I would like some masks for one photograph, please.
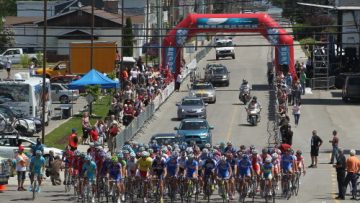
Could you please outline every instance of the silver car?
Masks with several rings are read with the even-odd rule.
[[[206,119],[207,116],[206,109],[207,104],[203,102],[204,101],[200,98],[194,97],[186,97],[182,99],[182,101],[176,104],[178,107],[177,112],[177,116],[179,120],[190,117],[202,118]]]
[[[32,145],[36,144],[36,141],[33,140],[26,137],[19,137],[16,135],[3,135],[1,136],[0,137],[0,155],[1,157],[10,158],[15,158],[16,152],[17,152],[19,143],[25,148],[24,152],[27,153],[31,153],[30,150]],[[58,155],[62,158],[62,150],[55,148],[44,146],[44,155],[45,157],[49,156],[49,154],[51,150],[53,151],[55,156]]]
[[[189,96],[193,97],[193,96],[197,97],[202,98],[204,102],[211,103],[216,103],[216,93],[215,89],[211,83],[207,82],[203,83],[193,83],[189,89]]]
[[[72,101],[76,101],[79,97],[79,90],[70,90],[66,84],[56,83],[52,83],[51,86],[51,95],[52,101],[58,101],[61,103],[69,103]]]

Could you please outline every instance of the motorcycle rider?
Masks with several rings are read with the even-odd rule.
[[[250,99],[250,92],[251,88],[247,80],[243,79],[243,81],[241,85],[240,86],[240,90],[239,99],[245,103],[246,104]],[[246,98],[244,98],[247,93],[247,98],[248,96],[249,100],[246,100]]]
[[[248,116],[250,112],[253,109],[257,109],[257,118],[259,122],[260,120],[260,112],[262,108],[259,102],[257,102],[257,97],[255,96],[254,95],[251,101],[248,105],[247,112],[248,110]]]

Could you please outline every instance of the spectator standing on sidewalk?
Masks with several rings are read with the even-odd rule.
[[[84,112],[82,119],[82,129],[83,135],[82,140],[82,144],[89,144],[89,133],[91,129],[90,120],[90,118],[88,112]]]
[[[301,113],[301,102],[297,102],[299,103],[295,103],[292,109],[294,117],[295,125],[296,128],[298,125]]]
[[[63,162],[62,161],[58,155],[56,156],[55,156],[54,160],[51,164],[50,177],[52,184],[52,185],[56,186],[57,185],[61,185],[60,172],[60,170],[62,167]]]
[[[338,149],[338,155],[336,165],[333,166],[336,168],[337,175],[338,189],[338,196],[335,198],[338,199],[344,200],[345,198],[345,193],[343,189],[344,187],[345,178],[346,170],[346,159],[343,153],[343,150],[339,148]]]
[[[337,135],[337,131],[335,130],[333,130],[332,135],[333,133],[333,137],[332,140],[328,140],[330,141],[328,142],[332,144],[332,151],[331,158],[329,164],[333,164],[334,163],[334,159],[338,159],[337,158],[338,147],[339,139]]]
[[[359,172],[360,168],[360,163],[359,159],[355,156],[356,152],[353,148],[351,151],[350,149],[350,157],[347,158],[346,163],[347,174],[345,178],[344,185],[344,195],[346,192],[347,186],[351,181],[353,191],[351,191],[352,193],[357,191],[357,180],[358,178],[357,173]],[[353,197],[350,199],[355,200]]]
[[[301,93],[302,95],[306,95],[305,94],[306,81],[307,77],[304,69],[302,69],[300,75],[301,91],[302,89]]]
[[[317,135],[317,131],[315,130],[312,131],[311,146],[311,166],[310,164],[309,168],[317,168],[318,159],[319,149],[323,142],[321,138]]]
[[[179,92],[178,91],[180,90],[180,86],[183,79],[182,75],[180,74],[178,74],[176,80],[175,87],[175,91]]]
[[[9,57],[7,57],[6,66],[7,75],[7,79],[10,79],[11,71],[12,62]]]
[[[28,163],[28,158],[24,153],[24,148],[21,144],[18,149],[18,152],[16,156],[16,167],[18,183],[18,186],[17,190],[20,191],[26,191],[25,187],[24,189],[24,184],[26,176],[26,171]]]
[[[72,128],[72,131],[68,138],[68,145],[72,151],[73,151],[77,150],[78,144],[77,130],[76,128]]]

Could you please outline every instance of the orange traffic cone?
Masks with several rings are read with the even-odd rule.
[[[0,192],[2,192],[6,190],[6,185],[0,185]]]

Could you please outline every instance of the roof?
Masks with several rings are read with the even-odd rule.
[[[27,17],[23,16],[19,17],[20,16],[6,16],[5,19],[5,26],[18,25],[29,24],[33,24],[38,21],[42,19],[43,19],[43,17],[35,16],[37,17],[25,16]]]
[[[321,8],[323,8],[337,10],[360,10],[360,6],[339,6],[325,5],[315,4],[307,3],[297,2],[297,4],[305,6]]]
[[[121,15],[120,14],[116,14],[104,11],[105,10],[95,9],[94,10],[94,16],[96,16],[110,21],[121,25],[122,23]],[[91,10],[91,6],[86,6],[77,9],[66,12],[59,15],[53,16],[46,19],[49,20],[54,19],[63,16],[68,15],[68,14],[76,12],[80,10],[89,14],[93,13],[92,12]],[[36,22],[37,24],[43,22],[43,18],[42,20]]]

